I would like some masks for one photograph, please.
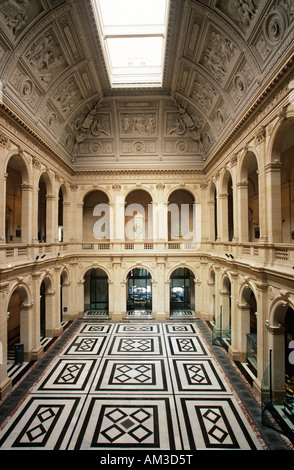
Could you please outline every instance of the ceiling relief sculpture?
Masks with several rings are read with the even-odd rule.
[[[293,53],[294,6],[292,0],[182,0],[170,0],[170,9],[163,86],[159,88],[134,90],[111,88],[90,0],[0,0],[0,77],[3,94],[3,104],[16,114],[36,133],[75,166],[80,168],[145,166],[172,167],[200,167],[227,137],[250,104],[259,97],[267,76],[280,68]]]

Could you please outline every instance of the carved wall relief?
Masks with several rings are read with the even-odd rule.
[[[155,134],[157,132],[156,113],[122,113],[120,116],[120,131],[122,137],[132,135],[150,136]]]
[[[44,10],[43,6],[41,2],[37,0],[5,0],[1,2],[0,7],[1,16],[3,17],[4,23],[9,30],[12,34],[14,38],[17,38],[30,22],[34,19]]]
[[[217,83],[221,84],[226,80],[231,62],[236,52],[236,48],[230,39],[221,34],[217,30],[213,29],[207,35],[208,38],[207,43],[203,51],[202,56],[200,62],[203,66],[213,77]]]
[[[50,28],[33,42],[27,50],[24,55],[25,58],[29,64],[34,70],[38,78],[44,87],[48,87],[54,78],[55,80],[63,70],[68,66],[68,62],[67,62],[60,45],[56,38],[55,34],[52,28]]]

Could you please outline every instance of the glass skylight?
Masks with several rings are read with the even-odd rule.
[[[162,79],[169,0],[92,0],[98,28],[111,82],[112,87],[127,87],[158,86],[162,85]]]

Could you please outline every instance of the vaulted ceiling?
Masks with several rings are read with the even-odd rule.
[[[18,117],[47,144],[78,168],[167,167],[201,167],[252,107],[264,89],[293,56],[294,4],[293,0],[170,0],[169,20],[163,86],[155,89],[112,89],[110,83],[96,26],[91,0],[0,0],[0,76],[3,105]]]

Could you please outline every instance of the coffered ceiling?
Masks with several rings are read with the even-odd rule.
[[[35,133],[62,156],[78,168],[138,168],[201,167],[241,120],[259,97],[263,89],[292,58],[293,49],[294,2],[290,0],[170,0],[170,6],[163,85],[159,88],[111,89],[91,0],[0,0],[0,76],[3,105],[13,112]]]

